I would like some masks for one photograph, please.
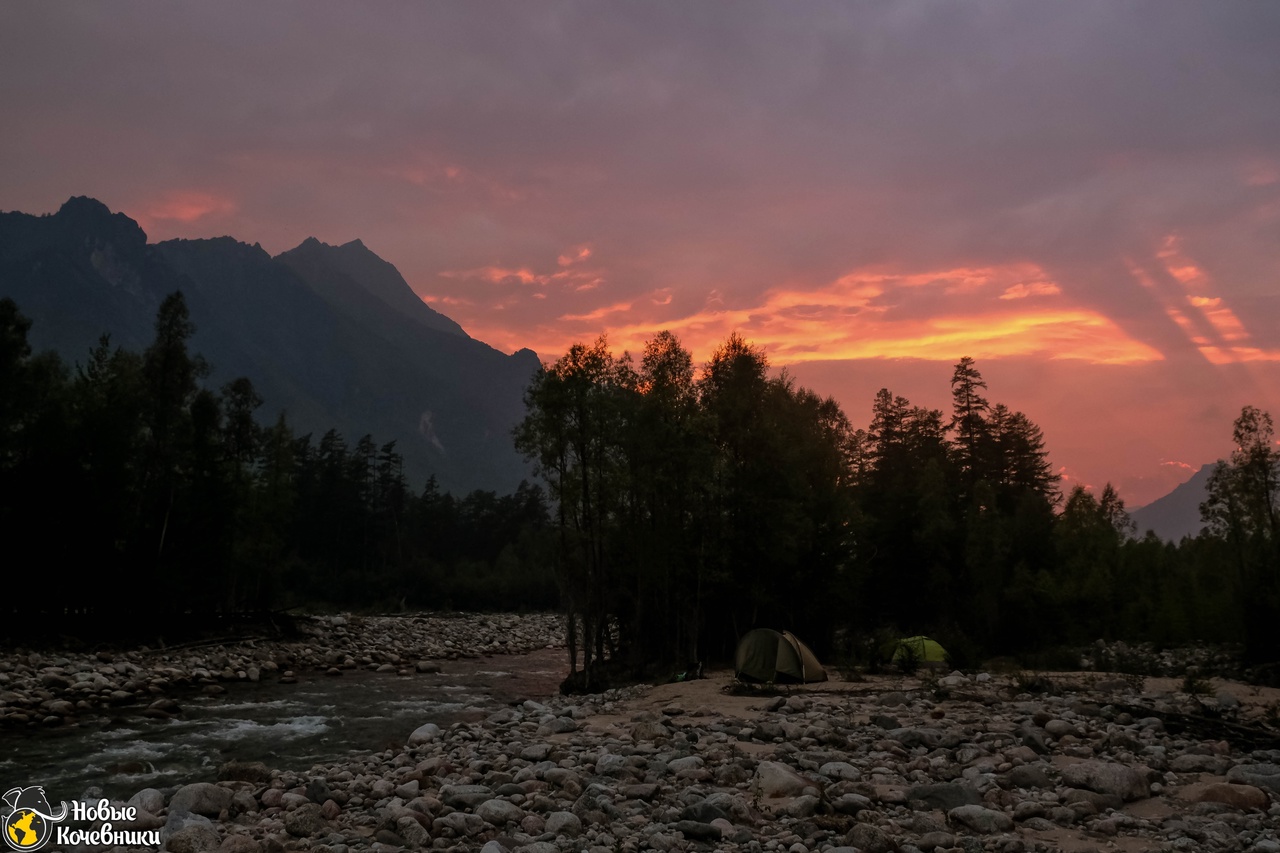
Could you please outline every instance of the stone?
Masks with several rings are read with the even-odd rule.
[[[785,764],[771,761],[760,761],[753,782],[753,788],[760,797],[767,799],[800,796],[808,789],[819,789],[818,783],[799,774]]]
[[[630,775],[630,769],[626,756],[605,753],[598,756],[595,763],[595,770],[597,774],[611,776]]]
[[[1024,789],[1048,789],[1054,787],[1043,767],[1032,764],[1025,764],[1014,768],[1008,773],[1007,778],[1010,784],[1014,787]]]
[[[407,815],[399,817],[396,821],[397,832],[410,847],[426,847],[430,845],[432,840],[428,831],[418,820],[413,817]]]
[[[1073,787],[1085,788],[1096,792],[1115,795],[1127,802],[1145,798],[1151,795],[1149,785],[1138,771],[1126,765],[1097,761],[1086,761],[1066,766],[1062,773],[1063,784]]]
[[[792,818],[801,819],[813,816],[817,811],[821,803],[820,798],[811,794],[807,794],[792,798],[782,803],[781,809],[782,813]]]
[[[319,834],[324,829],[325,823],[320,805],[309,802],[285,814],[284,821],[285,830],[292,836],[299,838],[304,838]]]
[[[173,853],[205,853],[218,850],[220,842],[219,836],[215,830],[207,826],[189,826],[170,835],[164,849]]]
[[[941,831],[931,831],[921,836],[916,845],[921,850],[928,853],[939,848],[950,848],[954,846],[955,838],[952,834]]]
[[[564,835],[570,838],[577,838],[582,832],[583,827],[581,821],[575,814],[565,811],[557,811],[547,816],[545,824],[545,832],[554,836]]]
[[[819,770],[819,774],[828,778],[840,780],[856,781],[862,777],[862,773],[855,767],[847,762],[841,761],[828,762],[820,766]]]
[[[669,772],[674,773],[678,773],[682,771],[698,769],[702,768],[705,763],[704,759],[696,755],[692,755],[674,759],[668,762],[667,767]]]
[[[440,788],[440,799],[448,806],[461,809],[473,808],[481,803],[493,798],[494,794],[490,788],[482,785],[445,785]]]
[[[262,853],[262,846],[258,841],[246,834],[237,833],[226,836],[217,849],[219,853]]]
[[[171,798],[169,805],[170,811],[187,812],[213,818],[218,817],[222,811],[230,808],[233,797],[232,791],[212,783],[199,782],[186,785],[178,789]]]
[[[1226,778],[1228,782],[1245,784],[1268,790],[1274,793],[1280,794],[1280,765],[1268,763],[1243,764],[1232,767],[1226,772]]]
[[[845,839],[850,845],[866,853],[888,853],[895,850],[897,845],[878,827],[865,823],[858,823],[851,828]]]
[[[680,820],[671,827],[674,831],[682,833],[687,839],[698,841],[720,841],[722,837],[722,832],[720,828],[711,824],[692,820]]]
[[[436,741],[440,735],[440,730],[439,726],[433,723],[427,723],[413,730],[409,737],[408,744],[411,747],[418,746]]]
[[[1255,786],[1229,782],[1210,784],[1195,797],[1196,801],[1222,803],[1240,811],[1255,810],[1266,810],[1270,804],[1270,799],[1266,792]]]
[[[979,805],[964,805],[947,811],[947,818],[951,823],[961,825],[981,834],[989,834],[1008,831],[1013,828],[1014,822],[1010,817],[1002,812],[992,810]]]
[[[555,717],[538,727],[537,734],[543,736],[558,734],[570,733],[578,730],[579,724],[571,718],[565,717]]]
[[[983,802],[982,794],[969,785],[961,783],[941,783],[914,787],[908,790],[908,800],[918,800],[924,802],[929,808],[948,811],[964,805],[979,804]]]
[[[146,788],[137,792],[127,801],[127,805],[134,806],[153,814],[157,814],[163,809],[165,804],[163,794],[155,788]]]
[[[509,823],[519,823],[523,818],[525,813],[520,807],[504,799],[491,799],[481,803],[475,809],[475,813],[485,821],[499,828],[503,828]]]

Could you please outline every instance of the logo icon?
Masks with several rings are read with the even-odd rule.
[[[54,824],[62,821],[69,815],[67,802],[61,802],[61,811],[55,814],[42,786],[32,786],[24,788],[15,787],[4,794],[3,799],[6,806],[3,810],[3,835],[5,841],[11,849],[19,851],[39,851],[54,835]]]

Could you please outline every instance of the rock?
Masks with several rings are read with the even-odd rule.
[[[1032,764],[1026,764],[1014,768],[1008,773],[1007,778],[1010,784],[1014,787],[1024,789],[1048,789],[1054,787],[1052,782],[1042,767]]]
[[[1065,785],[1084,788],[1101,793],[1117,795],[1126,802],[1145,798],[1150,795],[1149,785],[1138,771],[1125,765],[1096,761],[1085,761],[1080,763],[1068,765],[1063,769],[1062,780]]]
[[[526,747],[522,750],[519,757],[523,760],[531,762],[537,762],[546,760],[551,752],[551,745],[546,743],[537,743]]]
[[[835,762],[828,762],[820,766],[819,770],[819,774],[831,779],[855,781],[862,777],[862,773],[855,767],[847,762],[841,761]]]
[[[177,811],[170,809],[166,818],[164,827],[161,833],[162,839],[166,839],[186,828],[197,826],[213,829],[213,824],[209,818],[186,811]]]
[[[729,816],[724,809],[706,800],[702,800],[685,808],[680,814],[681,820],[695,821],[701,823],[711,823],[718,819],[725,819]]]
[[[430,846],[432,842],[430,835],[425,827],[416,819],[410,816],[402,816],[395,821],[398,833],[408,846],[421,848]]]
[[[513,803],[502,799],[491,799],[481,803],[475,809],[475,813],[485,821],[499,828],[503,828],[509,823],[518,823],[524,818],[524,811]]]
[[[692,755],[674,759],[668,762],[667,767],[669,772],[674,773],[702,768],[705,763],[704,759],[696,755]]]
[[[493,798],[494,792],[488,787],[481,785],[445,785],[440,788],[440,798],[445,804],[457,809],[473,808],[481,803]]]
[[[671,827],[675,831],[682,833],[688,839],[698,841],[708,841],[713,842],[721,840],[722,832],[720,828],[711,824],[692,820],[680,820]]]
[[[433,723],[426,723],[413,731],[409,737],[408,744],[411,747],[418,746],[436,741],[440,735],[440,730],[439,726]]]
[[[127,801],[127,805],[133,806],[155,815],[164,808],[165,804],[163,794],[155,788],[146,788],[137,792]]]
[[[218,833],[208,826],[189,826],[170,835],[165,845],[164,849],[173,853],[204,853],[218,850],[220,843]]]
[[[325,823],[320,805],[309,802],[286,814],[284,820],[285,830],[292,836],[299,838],[304,838],[316,835],[323,831]]]
[[[950,822],[961,825],[981,834],[989,834],[1008,831],[1012,829],[1014,825],[1013,820],[1006,814],[977,805],[964,805],[947,811],[947,817]]]
[[[630,767],[625,756],[606,753],[598,756],[595,763],[595,773],[602,775],[611,776],[630,775]]]
[[[848,815],[854,815],[863,810],[870,808],[872,804],[870,799],[864,795],[853,793],[846,793],[837,798],[832,805],[837,812]]]
[[[879,828],[870,824],[860,823],[851,828],[845,839],[850,845],[866,853],[889,853],[895,849],[897,845]]]
[[[237,833],[226,836],[217,849],[218,853],[262,853],[262,845],[256,840],[248,835]]]
[[[243,781],[263,785],[268,784],[271,779],[271,771],[263,762],[246,762],[232,761],[223,764],[218,770],[218,780],[223,781]]]
[[[554,836],[564,835],[570,838],[576,838],[581,834],[583,829],[581,820],[574,813],[563,811],[557,811],[547,816],[545,824],[545,832]]]
[[[808,789],[819,789],[819,783],[798,774],[787,765],[771,761],[761,761],[757,767],[752,787],[764,799],[800,796]]]
[[[947,811],[966,805],[979,804],[983,802],[982,795],[971,786],[961,783],[945,783],[919,786],[909,789],[907,796],[909,800],[918,800],[924,802],[929,808]]]
[[[1240,811],[1255,810],[1266,810],[1270,804],[1270,799],[1266,792],[1255,786],[1237,783],[1217,783],[1209,785],[1195,797],[1196,801],[1222,803]]]
[[[1280,765],[1265,763],[1258,764],[1244,764],[1233,766],[1226,774],[1227,781],[1250,785],[1280,794]]]
[[[921,836],[916,845],[919,849],[927,853],[939,848],[950,848],[954,846],[955,842],[955,837],[949,833],[941,831],[931,831]]]
[[[555,717],[540,726],[537,731],[538,736],[543,736],[573,732],[578,730],[579,724],[572,719],[565,717]]]
[[[213,818],[218,817],[222,811],[230,808],[233,796],[232,791],[212,783],[199,782],[186,785],[178,789],[171,798],[169,808],[171,812],[188,812]]]
[[[781,812],[792,818],[801,819],[813,816],[821,803],[820,798],[811,794],[806,794],[784,801],[781,806]]]

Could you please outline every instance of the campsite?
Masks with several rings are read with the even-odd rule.
[[[422,849],[512,851],[626,850],[947,851],[1141,851],[1153,848],[1270,851],[1280,811],[1273,803],[1280,774],[1280,739],[1266,721],[1280,703],[1280,691],[1213,677],[1197,693],[1183,680],[1101,671],[960,673],[922,668],[913,675],[844,673],[834,667],[825,681],[764,684],[740,682],[729,668],[713,668],[701,678],[612,689],[586,696],[557,695],[545,680],[541,695],[511,699],[447,725],[407,723],[391,743],[298,767],[238,759],[211,770],[206,780],[150,787],[139,774],[126,798],[138,808],[138,825],[160,829],[170,849],[279,850]],[[297,676],[324,665],[315,648],[343,650],[333,682],[358,676],[355,661],[367,656],[366,676],[394,681],[433,679],[438,669],[499,667],[530,688],[520,655],[551,627],[541,618],[460,616],[398,625],[397,620],[334,616],[310,624],[307,642],[258,646],[259,658],[294,667]],[[186,706],[200,681],[179,687],[178,671],[207,672],[234,699],[237,680],[217,677],[215,658],[253,651],[230,647],[166,656],[170,695]],[[38,673],[75,672],[92,657],[42,660]],[[1195,655],[1165,659],[1172,669],[1211,665],[1211,659]],[[116,787],[139,771],[122,767]]]

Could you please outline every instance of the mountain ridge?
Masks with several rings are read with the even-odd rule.
[[[1140,508],[1134,510],[1129,514],[1136,526],[1136,535],[1143,536],[1149,531],[1164,540],[1176,543],[1186,536],[1194,537],[1203,530],[1204,524],[1200,519],[1199,506],[1207,498],[1207,485],[1209,476],[1217,463],[1206,463],[1186,481],[1175,487],[1171,492]]]
[[[523,393],[540,363],[529,349],[508,355],[467,335],[460,325],[421,302],[396,269],[357,239],[335,247],[311,238],[274,258],[260,246],[225,236],[149,243],[139,223],[96,200],[77,195],[52,214],[0,213],[0,296],[10,296],[33,323],[29,339],[34,350],[55,349],[68,363],[82,362],[102,334],[110,334],[113,344],[140,351],[151,342],[156,309],[167,294],[182,289],[196,330],[189,346],[212,363],[211,388],[238,376],[248,376],[266,402],[259,415],[266,422],[283,410],[299,434],[338,430],[349,443],[368,433],[379,443],[395,440],[414,488],[433,475],[445,489],[511,491],[531,473],[514,449],[510,433],[524,414]]]

